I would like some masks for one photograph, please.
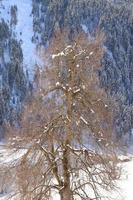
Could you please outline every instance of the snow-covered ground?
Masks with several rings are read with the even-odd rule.
[[[133,156],[131,160],[131,161],[123,163],[122,165],[123,167],[123,174],[121,178],[122,179],[118,181],[118,192],[115,191],[110,193],[105,194],[105,196],[109,196],[107,197],[117,200],[133,200]],[[56,193],[53,194],[53,199],[51,200],[60,200],[59,195]],[[103,196],[103,193],[102,194]]]
[[[119,184],[121,188],[121,191],[120,191],[123,198],[123,200],[125,199],[126,200],[133,200],[133,160],[124,164],[125,172],[126,172],[124,180],[120,181]]]
[[[2,0],[4,1],[0,2],[0,19],[2,19],[3,18],[8,24],[10,26],[11,15],[10,11],[12,6],[16,5],[17,7],[17,25],[12,28],[13,29],[12,32],[15,33],[15,37],[16,37],[18,41],[21,41],[21,45],[23,53],[23,57],[24,69],[26,72],[26,68],[27,69],[29,73],[29,77],[32,79],[33,78],[34,68],[35,65],[38,61],[39,60],[36,53],[36,46],[32,41],[32,37],[34,33],[33,30],[33,25],[32,6],[32,0]]]
[[[127,162],[121,162],[122,168],[122,175],[120,179],[121,180],[116,181],[117,187],[118,187],[117,192],[115,191],[105,193],[104,194],[102,190],[101,192],[103,196],[104,195],[116,200],[133,200],[133,188],[132,190],[133,184],[133,156],[132,154],[128,154],[128,156],[124,157],[125,156],[120,156],[120,160],[122,161],[124,160]],[[14,153],[16,154],[10,153],[9,155],[9,152],[7,148],[4,148],[3,143],[1,143],[0,146],[0,164],[4,163],[5,164],[9,163],[14,160],[14,161],[20,157],[22,156],[25,151],[26,150],[22,150],[18,153]],[[51,200],[60,200],[60,198],[58,194],[54,191],[53,190],[52,196],[53,196]],[[7,200],[9,194],[8,193],[6,194],[0,194],[0,200]],[[13,198],[13,200],[16,200],[16,198]],[[19,200],[18,196],[17,199],[18,200]],[[80,199],[75,199],[78,200]]]

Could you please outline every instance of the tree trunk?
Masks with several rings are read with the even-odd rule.
[[[73,94],[72,90],[74,86],[75,68],[75,64],[73,59],[74,57],[74,52],[71,52],[71,54],[67,56],[69,57],[67,63],[69,74],[69,90],[65,93],[66,97],[67,107],[67,115],[68,121],[66,125],[66,139],[63,148],[63,156],[62,160],[63,168],[63,174],[64,182],[62,190],[61,189],[60,194],[61,200],[73,200],[73,194],[71,189],[70,174],[71,165],[70,160],[70,154],[69,145],[71,145],[71,141],[73,136],[72,125],[72,118],[73,108],[72,110],[73,102]]]
[[[63,152],[63,167],[64,175],[63,173],[64,181],[64,182],[62,190],[61,189],[60,194],[61,200],[73,200],[73,197],[71,189],[70,177],[69,166],[69,151],[67,147],[67,145]]]
[[[73,200],[72,192],[71,191],[69,187],[66,187],[65,189],[64,187],[60,193],[60,200]]]

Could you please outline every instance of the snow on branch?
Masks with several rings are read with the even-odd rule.
[[[81,116],[80,118],[87,126],[88,124],[88,122],[86,120],[86,118],[85,120],[83,116]]]
[[[57,54],[52,54],[52,59],[56,59],[54,58],[61,56],[65,56],[65,55],[63,51]]]

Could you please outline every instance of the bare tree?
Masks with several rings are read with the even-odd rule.
[[[94,39],[89,40],[87,36],[82,33],[72,38],[68,31],[64,31],[56,33],[45,53],[44,60],[45,65],[44,69],[37,69],[36,80],[37,83],[33,97],[25,106],[21,122],[21,127],[14,129],[9,127],[8,132],[13,135],[10,139],[10,146],[16,150],[25,149],[22,157],[18,160],[15,166],[14,165],[16,178],[15,179],[20,199],[27,200],[33,199],[38,200],[51,199],[53,193],[57,192],[62,200],[78,200],[107,199],[99,192],[103,189],[107,190],[115,188],[114,179],[118,178],[117,163],[117,158],[115,154],[113,142],[113,112],[112,102],[107,96],[104,90],[99,87],[98,70],[101,65],[101,60],[104,52],[102,47],[103,43],[103,34],[97,34]]]

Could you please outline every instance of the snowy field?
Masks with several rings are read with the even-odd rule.
[[[113,192],[105,194],[105,196],[109,196],[108,197],[113,199],[114,200],[133,200],[133,158],[130,154],[129,156],[131,160],[131,161],[123,163],[122,165],[123,167],[123,174],[121,178],[122,179],[118,181],[118,192]],[[53,198],[52,200],[60,200],[59,196],[57,196],[59,195],[54,193]],[[76,200],[78,200],[77,198]],[[103,193],[102,194],[103,196]]]
[[[125,162],[121,162],[122,168],[122,175],[119,181],[116,182],[118,188],[117,191],[119,192],[114,191],[103,194],[103,191],[101,191],[102,195],[104,195],[113,199],[118,200],[133,200],[133,188],[132,190],[133,184],[133,156],[132,154],[128,154],[128,156],[120,156],[120,160],[123,161],[125,160]],[[3,145],[0,144],[0,165],[4,163],[5,164],[9,163],[14,160],[14,161],[22,155],[25,151],[23,150],[16,154],[9,154],[8,149],[4,148]],[[59,195],[55,192],[54,191],[52,196],[53,196],[51,200],[60,200]],[[7,200],[9,196],[8,197],[8,192],[6,195],[6,193],[4,194],[0,194],[0,200]],[[17,199],[15,198],[12,199],[14,200],[19,200],[18,196]],[[78,198],[75,200],[79,200]]]

